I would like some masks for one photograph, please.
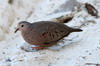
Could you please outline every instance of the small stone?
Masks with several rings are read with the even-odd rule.
[[[5,61],[7,62],[11,62],[11,59],[9,58]]]

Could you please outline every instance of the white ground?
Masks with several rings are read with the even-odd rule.
[[[19,21],[26,20],[31,22],[43,20],[52,19],[48,15],[53,13],[54,17],[55,15],[54,10],[56,10],[61,4],[65,2],[65,0],[27,0],[13,0],[15,1],[11,4],[8,3],[8,0],[0,0],[0,66],[85,66],[85,63],[96,63],[100,64],[100,17],[98,18],[96,18],[88,14],[84,7],[84,5],[79,12],[75,13],[74,18],[66,25],[72,26],[76,26],[81,27],[82,30],[83,28],[83,32],[74,33],[70,34],[67,38],[68,39],[75,38],[71,41],[64,41],[64,44],[69,44],[59,51],[57,51],[46,49],[40,51],[32,52],[27,52],[23,50],[20,49],[20,46],[26,42],[21,38],[20,32],[19,32],[15,34],[14,31],[16,29],[14,29]],[[99,16],[100,14],[100,0],[79,0],[77,1],[83,3],[87,2],[90,3],[95,6],[95,7],[99,12]],[[47,18],[48,17],[50,18]]]

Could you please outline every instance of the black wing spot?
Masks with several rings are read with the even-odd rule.
[[[65,31],[61,31],[59,32],[63,32]]]
[[[49,33],[50,36],[53,34]]]
[[[44,36],[46,33],[41,34]]]
[[[58,33],[56,30],[55,33]]]
[[[60,37],[58,36],[60,35],[56,34],[57,37]]]
[[[47,34],[49,32],[45,32],[42,34],[43,36]]]
[[[44,36],[46,34],[45,31],[42,35]]]
[[[52,35],[53,39],[55,37],[53,33]]]

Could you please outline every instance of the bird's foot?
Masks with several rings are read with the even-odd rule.
[[[32,49],[41,50],[45,48],[42,47],[32,47]]]

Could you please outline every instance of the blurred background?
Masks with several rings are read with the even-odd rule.
[[[88,3],[92,5],[97,9],[98,13],[99,16],[100,14],[100,0],[0,0],[0,66],[83,66],[87,63],[93,63],[95,64],[100,63],[100,37],[99,39],[100,33],[100,17],[96,18],[95,16],[92,16],[89,14],[84,6],[85,3]],[[66,46],[65,48],[59,51],[54,51],[46,49],[46,50],[35,52],[27,52],[23,50],[20,49],[20,46],[24,44],[25,42],[22,37],[21,38],[20,32],[16,33],[14,33],[15,29],[20,21],[28,21],[32,23],[39,21],[53,21],[60,22],[66,18],[66,19],[70,17],[71,19],[68,23],[64,23],[70,26],[77,27],[79,27],[83,29],[83,32],[81,33],[74,33],[68,38],[73,37],[74,37],[78,35],[79,36],[75,38],[74,41],[70,42],[71,45]],[[59,17],[63,16],[64,17],[60,18]],[[60,19],[57,19],[58,17]],[[67,43],[67,41],[64,42]]]

